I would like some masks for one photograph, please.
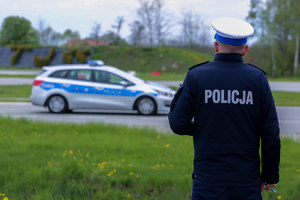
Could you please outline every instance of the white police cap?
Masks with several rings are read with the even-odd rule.
[[[253,34],[254,32],[254,28],[247,22],[240,19],[228,17],[222,17],[216,19],[212,21],[212,26],[215,31],[216,31],[216,35],[215,36],[217,41],[227,44],[236,45],[242,45],[247,43],[247,38]]]

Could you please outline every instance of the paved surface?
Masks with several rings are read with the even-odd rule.
[[[1,69],[0,72],[0,74],[11,75],[36,75],[40,73],[42,71],[34,70],[5,70]]]
[[[33,79],[29,78],[0,78],[0,85],[22,85],[31,84],[33,83]]]
[[[162,132],[171,132],[168,124],[167,115],[147,116],[142,116],[137,114],[137,112],[133,111],[126,112],[122,111],[104,111],[82,110],[78,110],[74,113],[62,114],[57,114],[49,113],[48,109],[41,107],[31,105],[31,103],[10,103],[0,102],[0,116],[9,116],[15,118],[26,118],[34,120],[52,122],[57,122],[84,123],[93,122],[98,123],[113,124],[124,125],[132,127],[147,127],[154,128]]]
[[[55,122],[87,123],[90,122],[110,124],[116,124],[129,126],[146,127],[154,128],[162,132],[171,132],[168,122],[167,115],[147,116],[141,116],[136,114],[136,112],[130,112],[114,111],[116,112],[108,111],[97,111],[99,112],[91,111],[81,111],[79,110],[74,113],[66,114],[55,114],[49,113],[47,109],[41,107],[33,106],[29,103],[0,103],[0,116],[9,116],[15,118],[28,118],[33,120],[37,120]],[[285,136],[289,136],[294,137],[300,139],[300,107],[277,107],[277,108],[281,130],[281,134]]]

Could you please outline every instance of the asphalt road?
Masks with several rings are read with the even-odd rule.
[[[56,122],[85,123],[92,122],[96,123],[115,124],[130,126],[143,127],[148,127],[153,128],[161,132],[167,133],[171,133],[168,123],[167,115],[147,116],[141,116],[136,114],[136,112],[108,111],[86,111],[79,110],[74,113],[62,114],[55,114],[49,113],[47,109],[45,108],[34,106],[29,103],[0,103],[0,116],[9,116],[13,118],[26,118],[34,120]],[[281,134],[284,136],[293,136],[299,138],[300,134],[300,107],[277,107],[277,108],[281,130]]]

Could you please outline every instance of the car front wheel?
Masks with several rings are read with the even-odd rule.
[[[156,113],[156,104],[152,98],[148,97],[143,97],[139,99],[138,98],[137,105],[137,109],[139,114],[144,115],[152,115]]]
[[[48,108],[50,112],[55,113],[63,113],[67,111],[68,109],[67,102],[64,97],[63,97],[59,95],[53,95],[55,96],[51,96],[48,101]]]

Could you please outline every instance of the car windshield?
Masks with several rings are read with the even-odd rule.
[[[124,71],[119,69],[114,69],[114,71],[118,74],[128,77],[128,79],[129,79],[134,82],[144,83],[147,82],[143,80]]]

